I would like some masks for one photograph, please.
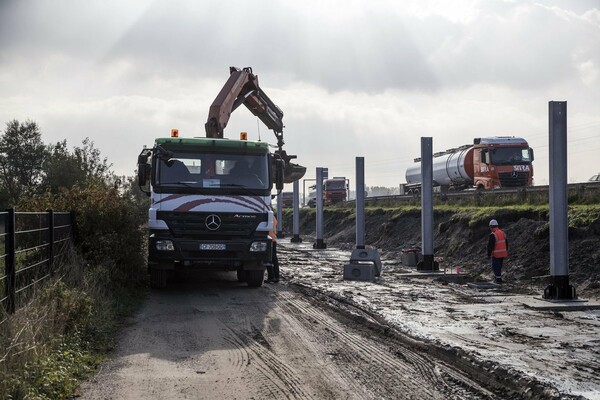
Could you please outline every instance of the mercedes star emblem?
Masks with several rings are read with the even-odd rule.
[[[205,222],[206,228],[212,231],[219,229],[221,225],[221,221],[220,217],[214,214],[210,214],[212,215],[207,216]]]
[[[518,176],[518,172],[514,171],[513,170],[512,175],[511,173],[512,178],[517,178]]]

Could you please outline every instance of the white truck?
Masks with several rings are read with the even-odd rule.
[[[282,113],[258,87],[258,79],[248,67],[242,70],[232,67],[230,78],[213,103],[206,126],[207,138],[180,138],[178,130],[172,130],[171,137],[155,139],[153,148],[143,150],[138,157],[138,184],[151,198],[148,223],[149,233],[148,267],[153,288],[165,288],[169,271],[188,269],[204,270],[211,269],[237,271],[238,280],[247,282],[250,287],[262,286],[266,264],[271,261],[272,240],[268,235],[273,228],[272,189],[282,190],[284,184],[302,178],[306,169],[289,161],[295,156],[288,156],[282,149]],[[279,150],[271,153],[267,142],[245,140],[247,136],[242,132],[240,140],[223,139],[223,130],[235,105],[244,104],[274,131],[278,139]]]

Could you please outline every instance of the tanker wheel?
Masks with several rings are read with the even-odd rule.
[[[240,282],[246,282],[247,278],[247,276],[246,271],[242,269],[238,269],[237,272],[237,281]]]
[[[479,191],[484,191],[485,189],[484,185],[480,184],[478,185],[476,190]]]
[[[246,281],[248,286],[251,287],[258,287],[262,286],[264,278],[264,270],[247,270],[246,273]]]
[[[152,289],[162,289],[166,288],[167,284],[167,275],[168,271],[164,269],[151,268],[150,275],[151,280],[150,285]]]

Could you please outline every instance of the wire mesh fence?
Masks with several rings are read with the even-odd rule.
[[[53,275],[56,265],[64,259],[72,247],[75,235],[75,215],[71,212],[57,212],[50,210],[43,212],[16,212],[12,208],[0,213],[0,309],[5,316],[14,312],[29,301],[37,289],[49,278]],[[0,323],[5,319],[0,316]]]

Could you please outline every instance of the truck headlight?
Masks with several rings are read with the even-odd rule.
[[[265,242],[253,242],[250,247],[250,252],[265,252],[267,249],[267,243]]]
[[[157,240],[156,243],[156,249],[159,251],[173,251],[175,250],[173,242],[170,240]]]

